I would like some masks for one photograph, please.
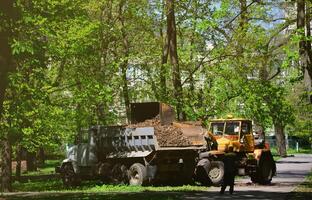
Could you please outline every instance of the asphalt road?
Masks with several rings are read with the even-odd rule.
[[[310,174],[312,167],[312,154],[299,154],[292,157],[283,158],[277,161],[277,176],[274,177],[271,184],[266,186],[254,184],[253,185],[248,177],[235,181],[234,194],[230,195],[227,188],[225,194],[221,195],[219,193],[220,187],[213,187],[209,188],[208,192],[201,193],[197,193],[190,195],[185,195],[185,199],[190,200],[209,200],[232,199],[243,199],[266,200],[280,200],[285,199],[288,193],[295,189],[296,186],[304,181],[306,175]]]

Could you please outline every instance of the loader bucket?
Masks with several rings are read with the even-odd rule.
[[[132,125],[133,124],[143,122],[146,120],[156,118],[154,117],[159,117],[160,121],[162,125],[167,125],[172,123],[175,119],[175,114],[174,109],[170,106],[163,103],[157,102],[145,102],[143,103],[131,103],[131,117],[130,121]]]

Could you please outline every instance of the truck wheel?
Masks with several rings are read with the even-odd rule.
[[[144,166],[140,163],[135,163],[130,167],[129,172],[129,184],[132,185],[142,185],[146,182],[147,178],[147,176],[146,167]]]
[[[62,180],[65,187],[71,187],[79,184],[79,181],[77,180],[76,175],[74,171],[73,167],[71,163],[67,163],[63,166],[62,173]]]
[[[118,163],[119,164],[115,164],[111,172],[111,179],[114,184],[121,184],[126,183],[128,182],[127,171],[127,167],[124,165],[122,165]]]
[[[208,172],[208,176],[212,185],[217,186],[219,186],[222,182],[224,175],[224,163],[220,161],[212,161],[210,165],[210,167]]]

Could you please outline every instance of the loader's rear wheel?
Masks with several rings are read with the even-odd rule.
[[[130,167],[129,172],[129,184],[132,185],[144,185],[147,179],[147,176],[146,167],[144,166],[140,163],[135,163]]]
[[[219,186],[222,182],[224,175],[224,163],[220,161],[212,161],[210,165],[210,167],[208,172],[208,176],[212,185],[217,186]]]

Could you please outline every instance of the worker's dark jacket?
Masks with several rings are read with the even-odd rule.
[[[223,162],[224,162],[224,174],[223,185],[234,185],[234,181],[237,170],[235,162],[236,162],[236,158],[235,153],[228,153],[226,154],[225,154]]]

